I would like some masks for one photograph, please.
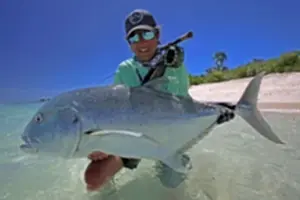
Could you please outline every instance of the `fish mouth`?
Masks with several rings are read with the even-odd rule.
[[[30,154],[34,154],[38,152],[38,149],[34,147],[33,147],[32,143],[29,139],[29,138],[24,135],[23,134],[22,139],[24,143],[19,146],[20,149],[24,152]]]

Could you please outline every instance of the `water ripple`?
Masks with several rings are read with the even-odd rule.
[[[105,187],[104,192],[89,194],[84,189],[83,173],[88,163],[87,159],[78,160],[46,159],[36,158],[22,154],[18,148],[20,141],[19,136],[26,123],[37,108],[31,105],[31,107],[21,106],[5,108],[1,107],[0,114],[0,185],[0,199],[11,200],[21,199],[28,200],[90,200],[103,199],[142,200],[152,199],[163,200],[167,199],[186,200],[202,200],[206,199],[215,200],[280,200],[284,199],[295,200],[300,199],[300,115],[293,114],[263,113],[281,139],[287,142],[287,146],[275,145],[262,137],[238,117],[234,122],[225,124],[215,129],[212,134],[203,140],[190,151],[194,166],[185,183],[175,190],[170,190],[163,188],[155,176],[152,161],[142,161],[140,166],[136,171],[122,170],[113,181]]]

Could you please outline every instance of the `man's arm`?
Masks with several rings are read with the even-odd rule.
[[[140,81],[137,76],[134,66],[133,66],[131,61],[126,61],[121,63],[116,71],[114,78],[114,84],[121,84],[125,85],[129,87],[134,87],[140,84]]]

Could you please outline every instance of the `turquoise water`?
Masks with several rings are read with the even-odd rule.
[[[103,199],[144,200],[148,199],[163,200],[168,199],[172,200],[207,199],[230,200],[279,200],[283,199],[300,200],[300,114],[264,113],[266,118],[280,137],[288,144],[284,146],[276,145],[261,137],[239,118],[232,122],[219,127],[190,151],[194,166],[186,182],[177,189],[171,190],[163,188],[155,177],[152,168],[153,162],[144,160],[136,171],[123,170],[116,177],[113,183],[109,184],[99,193],[87,193],[82,179],[84,170],[88,163],[88,159],[76,160],[67,160],[32,157],[24,154],[18,148],[21,142],[19,137],[25,125],[40,105],[36,104],[20,105],[0,105],[0,199],[11,200],[68,200]]]

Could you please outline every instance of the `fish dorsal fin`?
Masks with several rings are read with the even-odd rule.
[[[170,78],[166,77],[159,77],[161,78],[157,78],[148,82],[143,85],[143,87],[145,87],[150,88],[156,90],[161,90],[164,86],[165,88],[170,81]]]

